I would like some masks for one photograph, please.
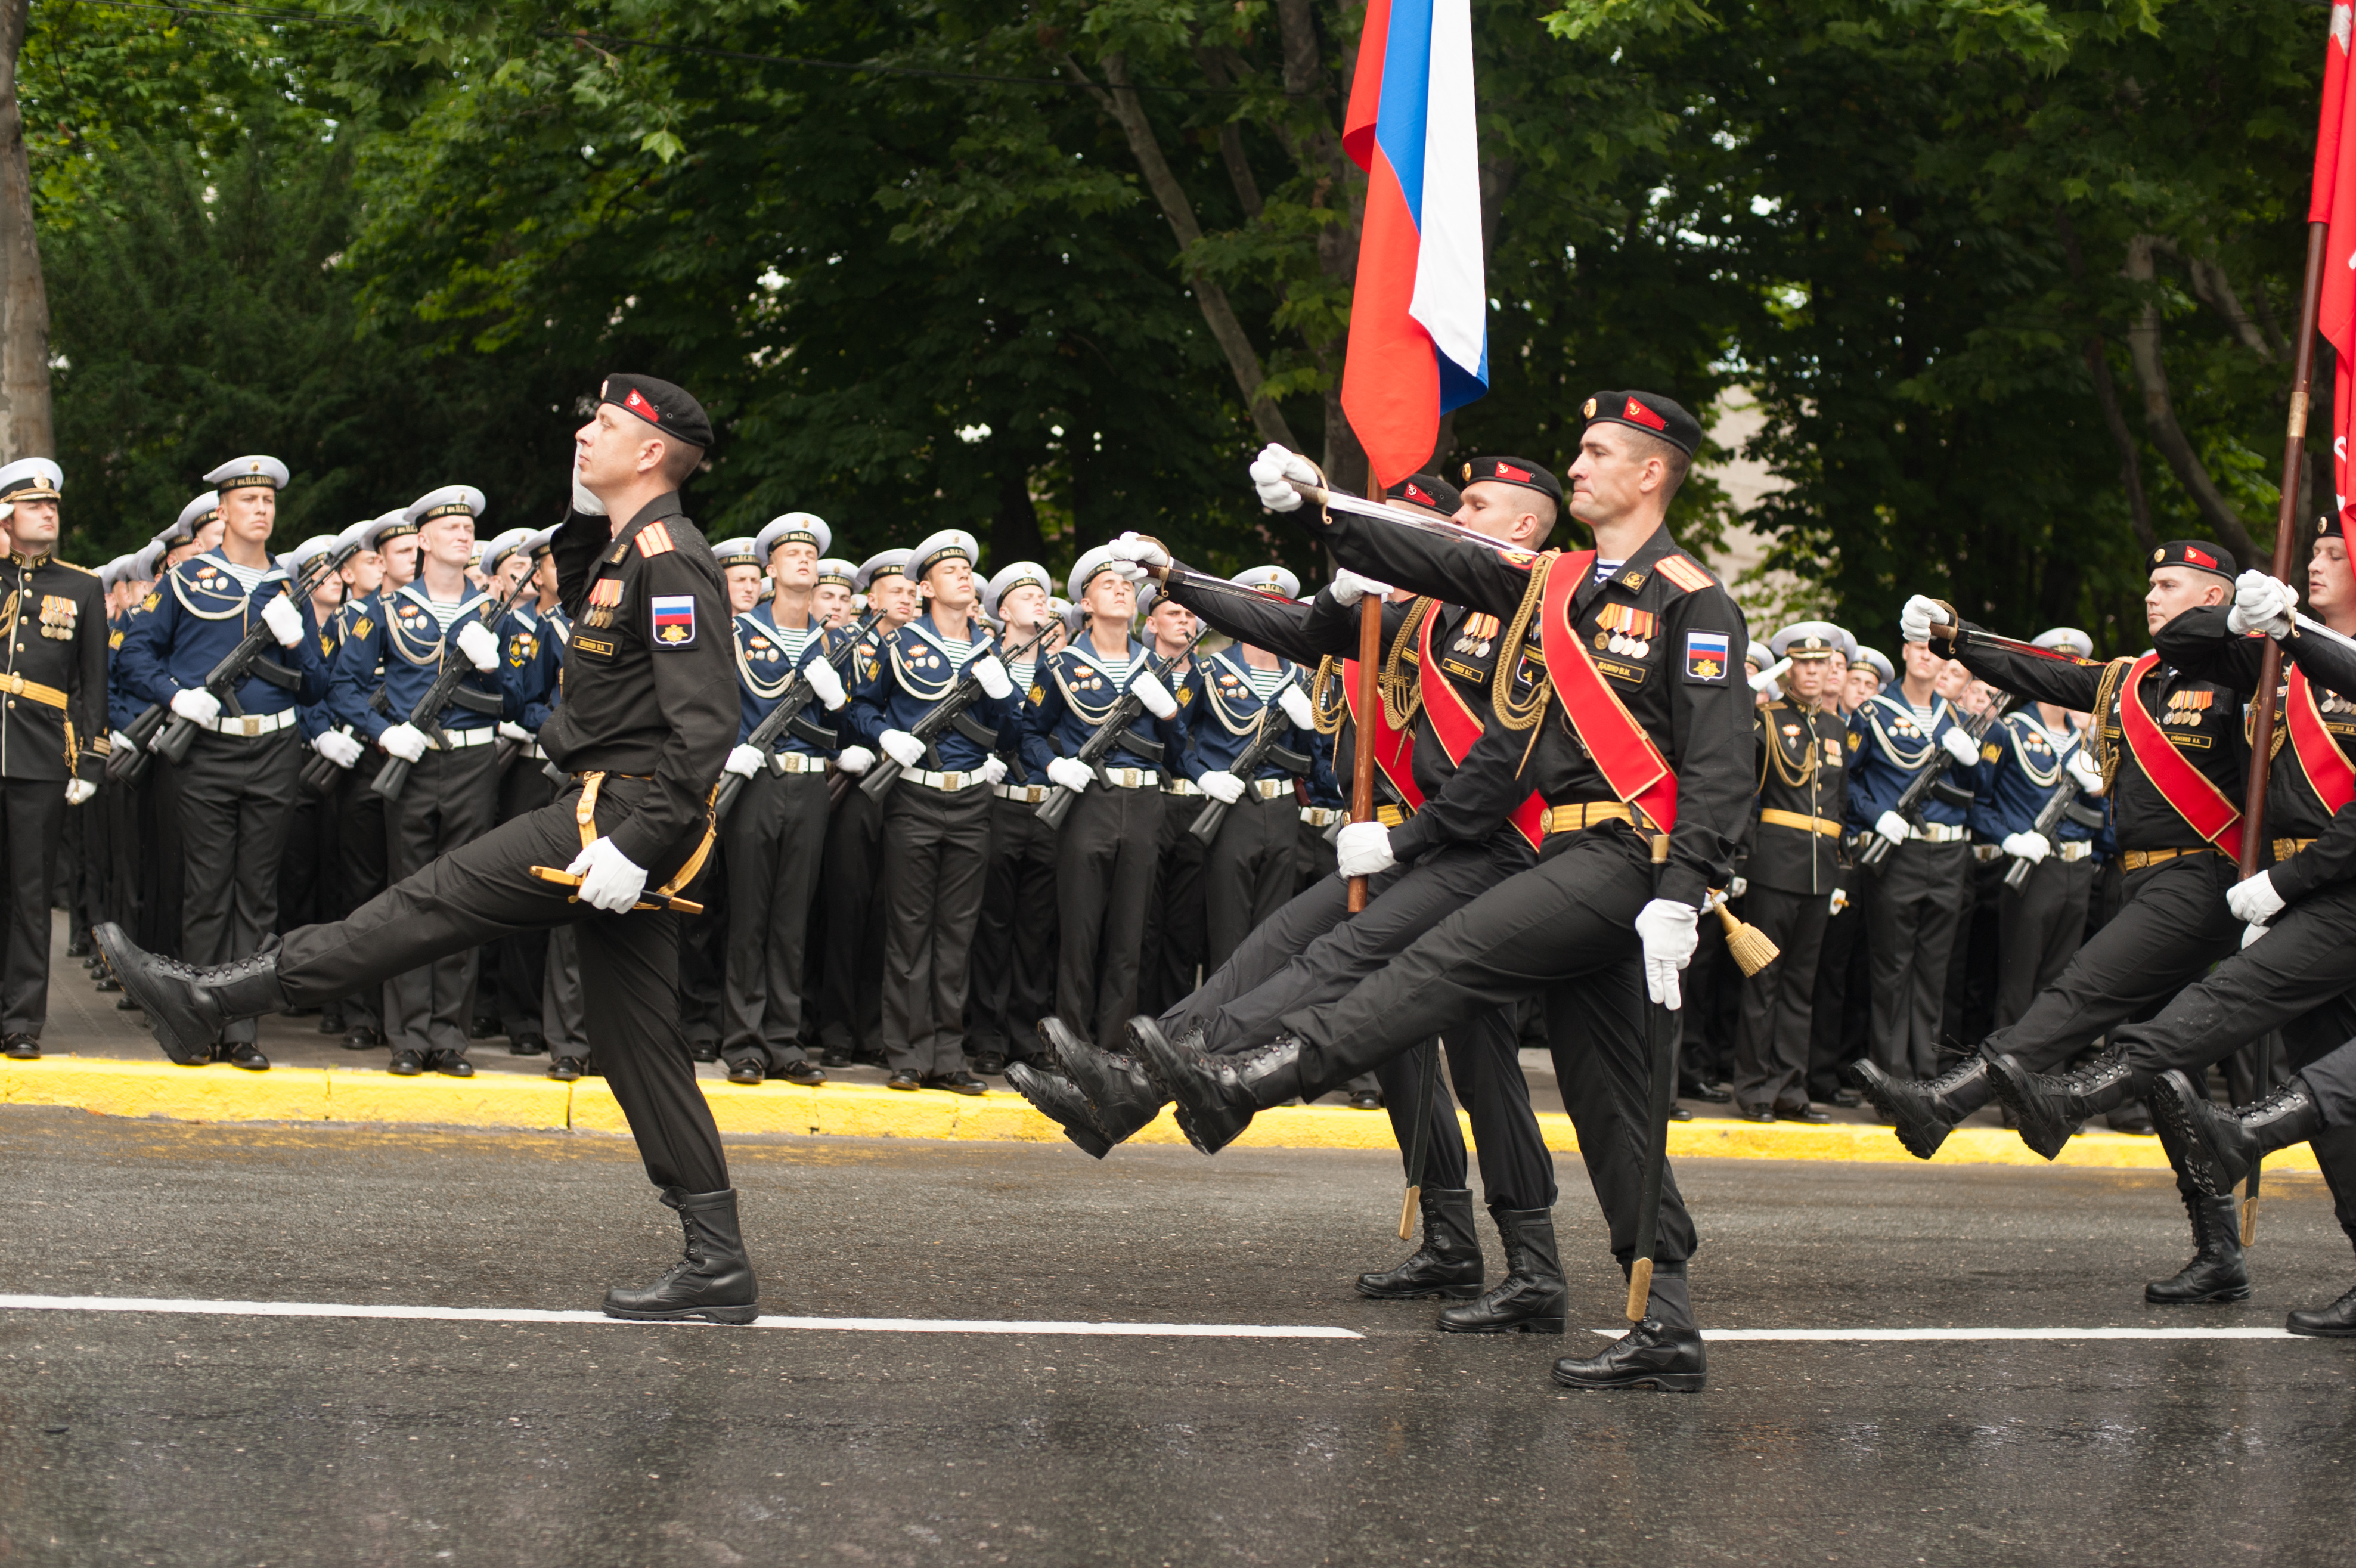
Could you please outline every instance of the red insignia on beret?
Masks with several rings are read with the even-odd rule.
[[[1666,431],[1667,419],[1633,397],[1627,400],[1622,417],[1656,431]]]
[[[2187,545],[2184,550],[2185,558],[2189,564],[2213,570],[2217,567],[2217,564],[2213,557],[2196,548]]]
[[[1497,479],[1519,483],[1526,483],[1533,478],[1528,471],[1501,461],[1494,464],[1494,476]]]
[[[625,406],[628,411],[650,422],[659,424],[660,418],[659,412],[633,387],[626,392]]]
[[[1423,505],[1437,507],[1438,502],[1420,488],[1411,482],[1407,482],[1403,489],[1403,498]]]

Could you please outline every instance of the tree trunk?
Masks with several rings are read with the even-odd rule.
[[[33,220],[27,155],[16,88],[16,68],[28,20],[28,0],[0,0],[0,459],[55,456],[49,369],[49,320]]]
[[[2247,566],[2266,558],[2212,479],[2175,416],[2162,355],[2160,314],[2157,303],[2147,297],[2127,337],[2129,354],[2143,396],[2147,432],[2218,539]],[[2147,286],[2155,281],[2154,249],[2164,241],[2146,234],[2129,241],[2125,275]]]

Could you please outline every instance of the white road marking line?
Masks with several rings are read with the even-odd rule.
[[[1772,1341],[1883,1342],[1948,1341],[2282,1339],[2301,1338],[2282,1328],[2256,1326],[2195,1327],[2013,1327],[1718,1329],[1705,1326],[1701,1332],[1706,1344]],[[1624,1326],[1591,1329],[1593,1333],[1616,1339],[1629,1331]]]
[[[311,1318],[429,1320],[507,1323],[631,1325],[594,1311],[81,1296],[59,1296],[0,1294],[0,1309]],[[836,1317],[762,1316],[751,1327],[901,1333],[1151,1337],[1359,1339],[1365,1336],[1344,1328],[1321,1326]],[[711,1324],[640,1324],[636,1326],[718,1326]]]

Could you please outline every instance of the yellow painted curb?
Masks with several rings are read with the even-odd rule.
[[[0,1103],[77,1108],[109,1115],[206,1122],[324,1122],[626,1133],[626,1122],[605,1080],[593,1077],[567,1085],[536,1075],[489,1073],[463,1080],[434,1075],[405,1079],[377,1071],[282,1068],[253,1074],[221,1064],[188,1069],[166,1062],[54,1057],[32,1063],[0,1062]],[[1009,1090],[967,1098],[937,1090],[896,1091],[873,1085],[832,1084],[812,1089],[774,1081],[745,1087],[706,1079],[701,1085],[722,1133],[1059,1143],[1062,1131]],[[1850,1123],[1815,1126],[1703,1119],[1670,1126],[1672,1157],[1878,1161],[1910,1161],[1889,1128]],[[1388,1115],[1334,1106],[1285,1106],[1259,1113],[1237,1146],[1395,1151]],[[2076,1167],[2166,1169],[2158,1139],[2093,1131],[2073,1139],[2055,1164]],[[1939,1165],[2043,1165],[2010,1131],[1973,1126],[1952,1133],[1936,1158]],[[1569,1117],[1541,1113],[1538,1120],[1548,1150],[1568,1155],[1579,1148]],[[1172,1145],[1185,1142],[1167,1109],[1131,1141]],[[2316,1171],[2313,1153],[2304,1144],[2269,1157],[2269,1170]]]

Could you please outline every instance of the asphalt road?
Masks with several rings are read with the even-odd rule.
[[[1100,1166],[1063,1147],[771,1140],[733,1149],[770,1315],[1328,1326],[1363,1338],[1105,1337],[0,1309],[0,1561],[49,1563],[2347,1563],[2356,1344],[2279,1338],[1836,1342],[1718,1339],[1704,1395],[1563,1394],[1546,1380],[1551,1357],[1602,1338],[1469,1340],[1429,1332],[1431,1305],[1360,1303],[1348,1277],[1396,1256],[1397,1162],[1365,1155],[1129,1148]],[[605,1285],[659,1273],[677,1239],[624,1141],[593,1136],[233,1129],[0,1107],[0,1175],[12,1199],[0,1238],[0,1294],[552,1310],[593,1308]],[[2180,1262],[2186,1229],[2164,1178],[2135,1173],[1723,1161],[1682,1168],[1704,1235],[1695,1294],[1707,1328],[2276,1327],[2286,1308],[2330,1299],[2356,1273],[2317,1181],[2275,1180],[2251,1305],[2185,1314],[2143,1308],[2139,1282]],[[1576,1325],[1612,1326],[1621,1290],[1575,1159],[1558,1210]]]

